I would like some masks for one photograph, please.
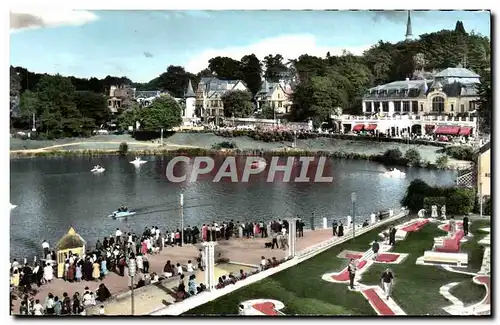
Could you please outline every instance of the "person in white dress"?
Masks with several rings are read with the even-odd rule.
[[[34,316],[35,315],[43,315],[44,307],[40,304],[40,300],[38,299],[36,299],[35,304],[33,307]]]
[[[53,279],[53,275],[54,271],[52,267],[48,262],[44,268],[44,272],[43,276],[45,281],[50,283]]]
[[[192,260],[189,260],[187,266],[187,272],[194,272],[194,267],[191,261]]]

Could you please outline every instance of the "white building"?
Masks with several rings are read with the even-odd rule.
[[[344,132],[364,130],[382,132],[394,136],[401,135],[401,130],[410,128],[409,133],[420,134],[432,133],[446,135],[459,135],[468,136],[477,132],[477,118],[470,116],[475,114],[479,99],[476,87],[480,82],[480,76],[470,70],[460,67],[455,68],[448,68],[433,75],[427,72],[416,72],[412,80],[396,81],[369,89],[363,98],[362,109],[366,117],[362,119],[356,118],[360,121],[368,121],[369,126],[363,126],[361,122],[357,124],[348,124],[344,119],[342,131]]]

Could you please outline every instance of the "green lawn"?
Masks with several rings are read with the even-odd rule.
[[[285,306],[284,313],[290,315],[377,315],[373,309],[360,293],[347,290],[346,284],[337,284],[324,281],[320,278],[324,273],[341,271],[349,261],[335,257],[344,250],[364,251],[369,248],[369,243],[376,238],[378,233],[388,226],[384,226],[356,238],[355,242],[349,241],[326,251],[296,266],[278,273],[270,277],[224,296],[211,302],[188,311],[185,315],[215,314],[219,315],[236,314],[239,302],[252,299],[264,298],[275,299],[283,302]],[[429,224],[418,232],[409,234],[405,241],[398,242],[394,251],[400,253],[406,253],[410,254],[401,265],[389,265],[395,274],[396,281],[393,293],[393,298],[408,315],[442,315],[446,314],[441,308],[450,304],[438,293],[441,286],[451,282],[462,282],[471,281],[471,276],[449,272],[434,266],[421,266],[415,265],[416,259],[421,256],[425,250],[431,250],[433,243],[433,238],[445,234],[434,224]],[[361,283],[379,285],[379,278],[386,266],[381,264],[374,264],[363,275]],[[475,246],[471,244],[469,249],[476,250]]]
[[[451,294],[462,301],[466,306],[479,302],[485,297],[486,293],[486,289],[483,285],[479,285],[473,282],[471,276],[469,279],[461,282],[450,290]]]

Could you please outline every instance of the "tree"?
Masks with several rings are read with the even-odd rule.
[[[179,104],[170,96],[166,95],[155,99],[148,107],[144,108],[139,112],[139,116],[142,128],[147,131],[158,131],[162,128],[167,129],[171,129],[182,124],[182,110]]]
[[[480,127],[483,132],[490,133],[491,128],[492,114],[492,97],[491,78],[491,74],[486,74],[481,83],[477,87],[478,92],[479,96],[479,106],[478,111],[480,118]]]
[[[107,122],[111,117],[111,113],[108,107],[107,101],[106,97],[101,94],[89,91],[81,91],[75,93],[75,103],[78,110],[82,116],[93,120],[96,126],[99,127]]]
[[[455,30],[455,32],[459,33],[466,34],[466,32],[462,21],[458,20],[456,23]]]
[[[274,82],[278,82],[283,75],[288,70],[286,66],[283,62],[284,59],[282,55],[278,54],[274,55],[270,54],[264,57],[265,72],[264,76],[267,81]]]
[[[404,157],[407,161],[409,166],[419,166],[421,159],[420,152],[414,149],[410,149],[406,151]]]
[[[235,80],[242,79],[242,67],[241,62],[228,57],[216,56],[218,57],[213,58],[209,60],[209,64],[208,69],[220,79],[231,80]]]
[[[129,126],[135,127],[135,123],[140,120],[139,106],[137,104],[132,107],[124,111],[119,115],[118,120],[118,127],[122,130],[128,130]]]
[[[444,169],[448,166],[448,162],[449,160],[447,155],[441,155],[436,159],[435,163],[438,169]]]
[[[274,119],[276,115],[276,110],[274,109],[269,105],[265,105],[261,107],[261,112],[258,114],[260,118],[267,119]]]
[[[241,77],[252,94],[253,98],[261,88],[261,82],[262,68],[260,60],[256,57],[255,53],[242,57],[241,62]]]
[[[20,102],[20,109],[21,117],[26,117],[31,118],[31,116],[35,113],[36,115],[38,108],[38,98],[36,93],[29,90],[27,90],[21,95]]]
[[[11,66],[10,73],[10,111],[11,117],[19,117],[20,113],[20,100],[21,82],[21,78],[15,71]]]
[[[292,96],[293,104],[291,110],[291,119],[298,121],[305,121],[311,119],[315,127],[318,127],[329,118],[334,108],[339,107],[343,107],[347,102],[348,96],[343,86],[346,79],[334,72],[327,77],[319,76],[312,77],[311,80],[299,84],[296,88]]]
[[[233,117],[242,118],[247,117],[251,115],[253,111],[252,99],[252,95],[246,91],[237,90],[233,91],[229,91],[223,94],[221,98],[224,108],[224,117]]]

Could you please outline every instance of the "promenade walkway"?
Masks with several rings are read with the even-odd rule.
[[[268,258],[276,257],[278,259],[284,258],[286,254],[286,250],[265,248],[265,243],[270,241],[270,238],[233,238],[227,241],[223,240],[219,241],[216,251],[220,256],[215,258],[223,258],[228,259],[232,262],[258,266],[262,255]],[[186,245],[182,247],[166,247],[158,255],[149,255],[148,257],[150,264],[150,272],[162,273],[166,261],[169,260],[174,264],[179,263],[186,265],[188,260],[195,262],[198,256],[201,245]],[[55,279],[52,283],[42,285],[34,298],[43,301],[47,296],[50,293],[61,298],[63,293],[67,292],[71,297],[75,291],[83,294],[85,287],[89,287],[91,290],[95,291],[101,282],[97,282],[83,281],[79,283],[74,283],[66,282],[61,279]],[[322,242],[332,237],[332,229],[319,229],[314,231],[304,231],[304,237],[297,238],[296,250],[299,251]],[[126,268],[124,278],[113,272],[109,272],[102,282],[108,287],[113,296],[129,290],[130,281]],[[14,311],[17,312],[20,304],[20,300],[14,300]],[[204,282],[203,277],[199,281]]]

